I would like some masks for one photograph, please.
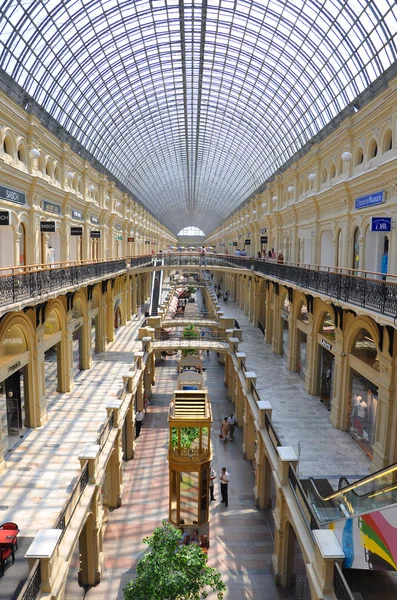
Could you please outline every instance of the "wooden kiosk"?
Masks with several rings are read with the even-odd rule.
[[[168,457],[169,463],[169,521],[175,525],[200,526],[209,521],[209,471],[212,454],[210,436],[210,429],[212,421],[211,405],[205,390],[179,390],[174,392],[173,400],[170,404],[168,418],[170,434]]]

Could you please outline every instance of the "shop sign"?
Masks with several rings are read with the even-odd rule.
[[[327,341],[323,339],[320,340],[320,345],[324,347],[326,350],[331,351],[332,347],[332,344],[331,344]]]
[[[55,221],[41,221],[40,224],[40,231],[43,232],[47,233],[51,232],[55,232]]]
[[[71,226],[70,231],[71,236],[82,236],[83,234],[83,228],[81,227],[75,226]]]
[[[74,209],[73,208],[71,212],[72,218],[73,218],[77,220],[84,220],[82,212]]]
[[[11,373],[15,371],[21,367],[21,361],[18,361],[12,365],[8,368],[8,373]]]
[[[263,244],[267,244],[268,242],[268,236],[261,236],[260,239],[260,243]]]
[[[229,242],[229,246],[233,246],[234,243],[233,242]],[[237,243],[236,242],[236,244],[237,244]]]
[[[239,242],[235,241],[231,243],[233,244],[232,245],[236,247],[237,247],[238,243]]]
[[[92,230],[90,233],[90,237],[93,239],[99,239],[101,236],[101,232],[96,230]]]
[[[122,241],[123,238],[122,235],[116,235],[115,238],[116,241]]]
[[[382,232],[390,232],[391,230],[391,217],[372,217],[371,220],[371,231]]]
[[[43,210],[54,214],[61,215],[61,206],[58,204],[49,201],[43,200],[42,203]]]
[[[287,312],[283,311],[281,311],[281,318],[285,320],[288,320],[289,318],[289,316]]]
[[[249,239],[245,239],[244,245],[251,245],[251,240]]]
[[[10,225],[10,215],[9,211],[0,211],[0,226],[6,226]]]
[[[385,195],[384,190],[376,193],[357,198],[355,200],[355,208],[358,209],[364,208],[375,205],[380,204],[385,202]]]
[[[26,203],[26,196],[24,193],[2,186],[0,186],[0,198],[14,203],[20,204],[22,205]]]
[[[99,218],[93,215],[91,215],[90,218],[91,223],[95,224],[99,224]]]
[[[134,242],[134,237],[128,237],[127,240],[127,242],[131,242],[130,243]]]

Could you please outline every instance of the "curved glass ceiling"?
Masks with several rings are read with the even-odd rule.
[[[208,233],[396,60],[397,7],[394,0],[205,0],[194,2],[180,0],[8,0],[1,4],[0,39],[0,66],[126,186],[174,233],[193,222]]]

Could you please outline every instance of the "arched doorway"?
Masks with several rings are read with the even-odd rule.
[[[306,567],[304,557],[293,527],[288,520],[285,525],[284,538],[285,536],[284,554],[282,580],[283,585],[289,590],[289,597],[295,598],[301,600],[311,600],[310,588],[306,572]]]
[[[20,223],[19,230],[19,265],[24,266],[27,264],[26,261],[26,229],[24,223]]]
[[[75,298],[73,302],[72,317],[73,328],[72,341],[72,355],[73,377],[76,377],[84,367],[83,361],[84,351],[83,347],[84,325],[84,315],[82,302],[82,298]]]
[[[115,331],[121,326],[122,322],[122,317],[120,307],[120,300],[117,300],[117,301],[114,308],[114,327]]]
[[[2,337],[0,348],[0,418],[1,436],[4,453],[11,450],[23,436],[30,421],[29,386],[28,370],[29,366],[29,349],[25,332],[20,325],[14,324],[7,329]]]
[[[321,319],[317,337],[318,345],[318,367],[317,390],[320,400],[326,407],[329,411],[330,402],[333,395],[333,388],[335,364],[333,349],[335,340],[335,326],[333,318],[329,312],[325,312]]]
[[[288,298],[288,294],[286,294],[282,299],[280,315],[281,319],[281,337],[282,335],[281,344],[281,354],[286,362],[288,359],[288,355],[289,333],[289,316],[291,305]]]
[[[320,265],[325,266],[333,266],[334,260],[333,239],[333,235],[331,230],[327,230],[322,232],[321,237]]]
[[[352,267],[355,271],[359,269],[360,261],[360,246],[359,244],[360,230],[357,226],[354,231],[353,240],[353,250],[352,263]]]
[[[0,226],[0,268],[11,267],[16,266],[15,255],[15,249],[14,230],[11,225]]]
[[[101,348],[99,326],[99,315],[100,295],[100,291],[98,287],[96,287],[93,292],[91,306],[90,314],[91,330],[91,347],[93,352],[100,352]]]
[[[335,266],[339,267],[341,266],[342,254],[342,233],[340,229],[337,233],[336,240],[336,255]]]
[[[298,307],[296,323],[297,331],[296,358],[295,358],[293,367],[303,380],[305,379],[306,371],[307,337],[308,335],[308,308],[306,300],[302,300]]]

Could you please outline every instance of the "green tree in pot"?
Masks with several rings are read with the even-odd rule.
[[[199,338],[199,333],[192,323],[184,328],[182,335],[182,338],[187,339],[195,339]],[[182,350],[182,355],[185,356],[191,355],[195,355],[199,354],[197,349],[190,348],[192,349],[186,349]]]
[[[124,589],[124,600],[197,600],[208,597],[209,593],[208,589],[217,594],[217,598],[221,600],[226,587],[217,569],[208,567],[206,563],[207,558],[200,547],[194,545],[180,546],[181,532],[170,524],[164,522],[162,527],[156,528],[151,536],[144,538],[143,542],[149,546],[149,550],[140,560],[136,569],[137,577],[128,583]]]

